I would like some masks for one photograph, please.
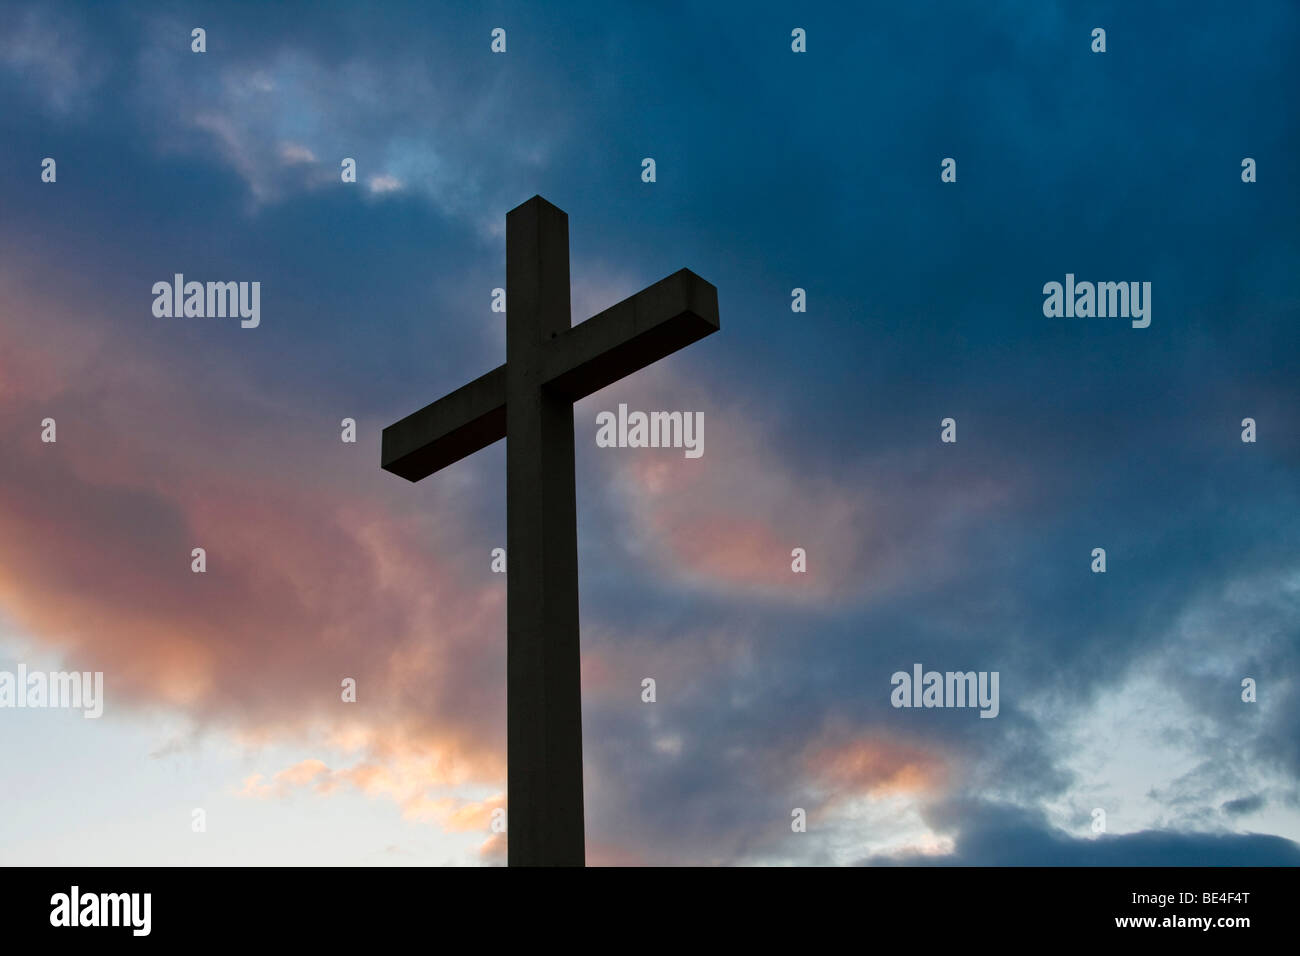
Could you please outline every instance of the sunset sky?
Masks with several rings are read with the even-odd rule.
[[[0,669],[103,671],[105,713],[0,709],[0,864],[480,865],[506,861],[488,819],[505,801],[505,577],[489,567],[505,536],[505,442],[414,485],[379,469],[380,429],[505,361],[504,317],[490,303],[505,278],[505,212],[538,193],[568,213],[575,323],[686,266],[718,287],[722,331],[576,404],[587,855],[592,864],[1300,864],[1300,124],[1300,8],[1292,4],[1018,2],[794,5],[429,4],[5,4],[0,33]],[[1000,672],[1000,713],[891,707],[892,673],[925,669]],[[704,412],[704,452],[596,447],[596,414],[628,408]],[[1042,287],[1070,273],[1085,281],[1150,281],[1152,322],[1044,316]],[[261,320],[154,317],[152,285],[179,272],[193,280],[261,282]],[[807,549],[808,573],[791,573],[791,549]],[[1090,52],[1092,28],[1107,29],[1107,52]],[[342,158],[356,159],[357,183],[340,182]],[[191,573],[192,548],[207,550],[207,573]],[[207,53],[191,53],[192,28],[206,29]],[[956,158],[957,182],[939,181],[943,158]],[[1242,158],[1257,160],[1258,182],[1242,183]],[[339,700],[344,677],[357,680],[357,703]],[[508,31],[504,55],[489,50],[494,27]],[[945,417],[957,420],[957,443],[939,441]],[[808,832],[791,832],[792,809],[807,810]],[[358,423],[356,444],[339,440],[344,417]],[[807,30],[807,53],[791,52],[793,28]]]

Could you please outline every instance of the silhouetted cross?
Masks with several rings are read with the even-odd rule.
[[[381,467],[415,482],[494,442],[507,437],[507,683],[508,857],[510,865],[583,865],[585,861],[583,811],[580,668],[573,403],[719,329],[717,288],[684,268],[576,326],[571,326],[567,214],[537,195],[506,214],[506,363],[383,430]]]

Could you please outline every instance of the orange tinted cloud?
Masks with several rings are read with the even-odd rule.
[[[945,760],[938,754],[920,745],[896,740],[877,732],[858,732],[851,735],[819,741],[804,753],[804,766],[810,778],[819,783],[826,795],[824,809],[843,800],[860,797],[879,798],[894,796],[932,796],[947,783],[949,775]]]
[[[87,306],[35,300],[0,280],[0,310],[8,317],[0,336],[0,570],[0,607],[22,632],[61,653],[71,668],[105,671],[106,713],[156,705],[173,708],[252,747],[271,742],[334,747],[361,758],[350,771],[329,771],[309,762],[254,785],[249,792],[322,783],[345,781],[418,809],[417,777],[428,787],[504,784],[504,582],[487,574],[487,550],[449,505],[435,510],[410,485],[378,469],[377,423],[364,423],[358,445],[341,443],[336,410],[309,415],[277,406],[236,380],[174,365],[155,343],[100,335],[111,324]],[[41,442],[41,421],[49,416],[57,422],[57,443]],[[206,550],[207,572],[191,572],[191,549]],[[341,701],[343,678],[357,681],[357,703]],[[464,818],[462,807],[442,814],[449,826]]]
[[[676,449],[598,449],[593,459],[613,477],[630,549],[648,556],[659,571],[684,588],[790,603],[846,604],[932,585],[936,577],[960,568],[959,532],[1013,501],[1015,489],[995,480],[948,471],[929,459],[932,449],[918,444],[914,460],[877,461],[867,447],[832,460],[799,460],[772,443],[781,430],[768,411],[740,401],[728,402],[687,382],[672,368],[643,370],[633,383],[611,387],[580,406],[577,429],[580,442],[598,410],[609,410],[626,401],[630,409],[704,411],[704,454],[688,460]],[[792,569],[793,549],[804,548],[807,571],[799,574]]]
[[[301,761],[276,773],[268,783],[260,772],[244,780],[240,795],[260,799],[289,796],[294,790],[309,789],[320,795],[328,795],[344,785],[368,796],[390,799],[399,806],[405,819],[437,823],[447,832],[490,831],[493,811],[505,808],[505,792],[500,792],[485,800],[467,800],[448,795],[432,797],[431,790],[448,782],[430,762],[407,754],[383,763],[365,762],[334,770],[321,760],[313,758]]]

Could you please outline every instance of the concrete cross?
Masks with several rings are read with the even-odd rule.
[[[719,329],[716,287],[683,269],[577,325],[571,327],[567,214],[537,195],[506,214],[506,363],[382,430],[382,468],[415,482],[502,438],[507,438],[507,680],[508,860],[510,865],[585,865],[581,739],[581,708],[573,403]]]

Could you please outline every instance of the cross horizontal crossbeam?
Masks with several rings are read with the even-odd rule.
[[[716,287],[689,270],[684,268],[543,343],[542,386],[574,402],[718,330],[719,318]],[[506,368],[504,364],[385,428],[381,435],[381,467],[413,483],[507,436]]]

